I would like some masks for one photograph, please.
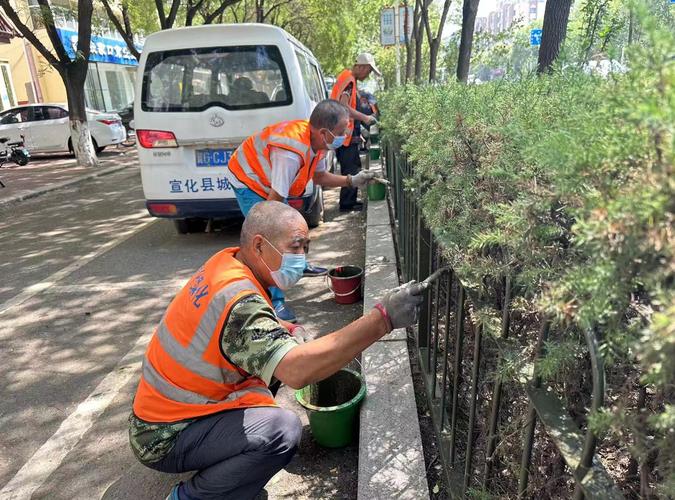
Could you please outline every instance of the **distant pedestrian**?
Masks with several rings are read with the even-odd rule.
[[[372,124],[377,122],[376,118],[362,113],[357,110],[357,81],[363,81],[373,72],[378,75],[382,75],[375,63],[374,57],[368,53],[363,53],[358,56],[354,65],[351,69],[346,69],[339,74],[331,93],[331,98],[339,101],[350,109],[350,118],[347,130],[347,137],[343,146],[336,150],[336,156],[341,168],[342,174],[355,175],[361,170],[361,163],[359,154],[360,138],[360,123]],[[351,187],[343,187],[340,192],[340,200],[339,207],[341,211],[358,210],[362,209],[362,203],[357,202],[358,189]]]

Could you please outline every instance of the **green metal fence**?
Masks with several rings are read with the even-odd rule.
[[[544,498],[537,488],[547,481],[559,481],[557,493],[560,497],[617,499],[624,497],[596,455],[597,438],[589,428],[582,429],[571,417],[562,399],[547,387],[533,369],[519,381],[502,373],[500,360],[507,346],[518,345],[518,333],[523,329],[511,311],[512,288],[509,278],[503,279],[501,304],[495,305],[501,312],[501,333],[498,337],[483,335],[483,328],[473,314],[473,305],[456,274],[449,269],[434,285],[425,298],[416,332],[416,345],[426,384],[428,400],[447,477],[449,494],[454,498],[485,494],[502,498]],[[395,232],[402,278],[421,280],[446,266],[435,237],[425,225],[418,205],[419,193],[405,188],[404,181],[411,176],[411,164],[395,145],[383,144],[385,170],[392,185],[391,200],[397,222]],[[590,361],[591,380],[590,411],[595,411],[604,404],[604,371],[594,333],[588,332],[585,339]],[[541,316],[537,321],[538,336],[534,352],[528,353],[534,366],[543,353],[551,324]],[[555,470],[557,461],[564,462]]]

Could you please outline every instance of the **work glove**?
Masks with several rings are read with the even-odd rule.
[[[424,283],[420,283],[413,280],[394,289],[387,293],[374,308],[378,309],[390,326],[390,330],[412,326],[417,322],[419,308],[423,301],[423,293],[429,285]]]
[[[375,172],[369,171],[362,171],[357,174],[353,176],[350,176],[351,182],[352,187],[364,187],[372,180],[376,177]]]
[[[313,340],[311,335],[300,325],[294,325],[288,329],[289,331],[294,338],[301,344],[305,343],[311,340]]]
[[[370,115],[369,118],[368,123],[366,123],[370,126],[374,125],[379,124],[378,120],[377,119],[374,115]]]

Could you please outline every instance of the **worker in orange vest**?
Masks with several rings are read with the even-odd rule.
[[[152,469],[169,473],[196,472],[188,481],[176,484],[166,500],[197,499],[253,499],[271,478],[291,460],[298,446],[302,430],[301,422],[293,412],[277,407],[271,388],[278,381],[296,389],[324,379],[341,369],[368,347],[395,329],[415,324],[425,285],[412,282],[391,290],[364,316],[336,331],[314,340],[306,338],[300,327],[280,322],[275,315],[266,290],[271,286],[290,287],[300,279],[309,242],[307,225],[301,215],[291,207],[275,201],[257,203],[251,210],[242,226],[240,248],[225,248],[213,256],[198,270],[170,303],[147,348],[129,422],[130,445],[139,461]]]
[[[361,171],[361,162],[359,154],[360,140],[360,122],[371,124],[377,123],[375,116],[366,115],[358,111],[357,106],[357,81],[362,81],[369,77],[372,72],[381,77],[381,73],[375,63],[374,57],[368,53],[363,53],[358,56],[352,69],[346,69],[339,74],[331,92],[331,98],[337,100],[349,108],[350,112],[350,120],[347,130],[347,138],[342,146],[336,150],[336,157],[339,163],[343,174],[356,175]],[[362,203],[357,201],[358,190],[349,186],[341,188],[339,207],[342,211],[358,210],[362,209]]]
[[[238,203],[243,214],[247,215],[252,206],[263,200],[285,201],[288,196],[302,196],[310,179],[318,185],[329,187],[347,186],[356,188],[365,186],[375,175],[371,172],[362,172],[355,175],[336,175],[327,171],[324,154],[327,149],[336,149],[343,143],[348,125],[348,110],[335,100],[324,100],[317,105],[308,120],[293,120],[272,125],[245,140],[235,152],[229,162],[230,177]],[[279,318],[291,322],[297,321],[296,315],[286,303],[283,292],[276,287],[271,291],[273,305]],[[308,264],[304,276],[319,276],[327,273],[327,269]]]

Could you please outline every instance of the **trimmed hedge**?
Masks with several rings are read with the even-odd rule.
[[[675,275],[675,179],[672,162],[675,140],[675,37],[644,20],[649,44],[630,53],[631,71],[604,80],[568,69],[549,76],[476,85],[414,86],[399,87],[381,97],[385,139],[403,148],[414,165],[414,177],[406,181],[406,188],[419,192],[424,219],[442,244],[444,256],[452,264],[478,306],[486,330],[498,335],[499,315],[490,305],[498,303],[498,284],[508,274],[519,292],[513,306],[525,314],[547,313],[554,318],[555,336],[540,370],[550,379],[573,373],[585,355],[577,340],[586,329],[595,329],[608,370],[626,370],[626,387],[613,392],[606,409],[589,420],[599,433],[607,432],[641,461],[656,457],[655,476],[663,494],[675,491],[675,315],[673,287]],[[646,385],[648,418],[637,408],[632,394]]]

